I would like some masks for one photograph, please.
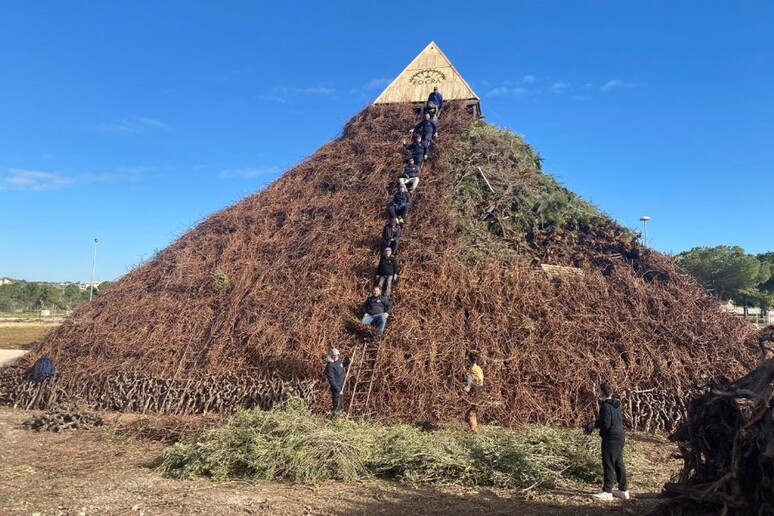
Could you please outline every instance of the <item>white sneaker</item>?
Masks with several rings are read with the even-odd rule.
[[[599,492],[591,495],[591,498],[596,501],[612,501],[613,499],[613,495],[614,494],[603,491]]]
[[[629,500],[630,498],[630,494],[628,490],[624,491],[617,490],[613,490],[611,495],[615,498],[621,498],[619,499]]]

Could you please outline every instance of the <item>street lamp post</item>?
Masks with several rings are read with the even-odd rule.
[[[638,220],[642,221],[643,225],[643,233],[644,243],[647,248],[648,246],[647,224],[647,223],[651,218],[650,216],[644,215]]]
[[[92,272],[90,286],[90,290],[89,301],[91,301],[93,297],[94,284],[95,278],[96,259],[98,239],[96,237],[94,240],[93,257]]]

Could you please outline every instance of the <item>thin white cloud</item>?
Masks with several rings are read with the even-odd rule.
[[[386,78],[377,78],[373,79],[362,86],[363,89],[368,90],[378,89],[383,88],[390,84],[391,80]]]
[[[521,82],[527,84],[536,82],[537,78],[531,75],[526,75],[522,77]]]
[[[77,184],[100,182],[112,182],[124,180],[135,182],[142,179],[142,175],[155,169],[151,167],[139,166],[116,167],[114,172],[84,173],[70,175],[55,171],[47,171],[15,168],[7,169],[0,169],[0,190],[41,191],[49,191],[73,186]]]
[[[509,94],[510,93],[510,89],[506,87],[502,86],[504,87],[498,87],[494,88],[488,92],[487,91],[487,96],[495,97],[500,96],[505,96]]]
[[[20,169],[17,168],[0,171],[0,190],[12,190],[45,191],[52,190],[68,186],[74,182],[72,178],[69,178],[57,172],[49,172],[36,170]]]
[[[569,88],[569,84],[566,83],[561,81],[556,81],[551,87],[551,91],[558,94],[563,93]]]
[[[292,88],[291,91],[296,94],[305,95],[332,96],[335,92],[335,89],[331,88],[321,85],[315,87],[297,88]]]
[[[255,98],[260,101],[272,102],[279,103],[288,103],[287,99],[278,96],[272,95],[257,95]]]
[[[530,91],[523,87],[516,87],[512,88],[507,86],[502,86],[491,89],[485,94],[490,97],[507,96],[512,95],[517,96],[527,95]]]
[[[157,119],[141,116],[134,116],[122,119],[113,122],[97,124],[94,129],[100,132],[113,133],[136,134],[144,133],[150,130],[160,130],[167,131],[171,128],[167,124]]]
[[[600,87],[600,90],[604,92],[608,92],[612,91],[616,89],[630,89],[636,86],[632,83],[626,82],[622,80],[618,79],[610,80]]]
[[[249,168],[251,167],[232,169],[222,169],[219,174],[221,179],[244,178],[249,179],[264,176],[270,176],[277,175],[280,171],[279,167],[275,166],[269,166],[271,167],[259,168]]]

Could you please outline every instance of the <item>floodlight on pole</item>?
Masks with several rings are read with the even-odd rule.
[[[643,234],[644,244],[647,248],[648,246],[647,223],[651,218],[650,216],[644,215],[638,220],[642,221],[643,225]]]
[[[89,301],[91,301],[93,297],[94,284],[95,278],[96,259],[98,239],[94,238],[93,258],[92,271],[90,286],[90,290]]]

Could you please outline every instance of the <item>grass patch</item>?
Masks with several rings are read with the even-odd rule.
[[[0,349],[28,349],[31,345],[31,343],[42,337],[57,326],[55,324],[47,323],[36,324],[24,323],[15,324],[9,322],[8,325],[0,326]]]
[[[599,440],[573,430],[560,430],[538,426],[519,432],[488,426],[476,435],[460,430],[446,429],[428,432],[405,424],[385,425],[342,418],[330,420],[312,415],[302,401],[292,400],[280,408],[270,411],[251,410],[239,412],[224,426],[206,431],[194,441],[180,443],[165,449],[161,469],[165,475],[175,478],[204,476],[219,480],[242,478],[261,480],[288,480],[301,483],[311,483],[326,480],[350,481],[371,477],[391,479],[410,484],[448,484],[494,486],[507,488],[554,487],[563,483],[600,481]]]

